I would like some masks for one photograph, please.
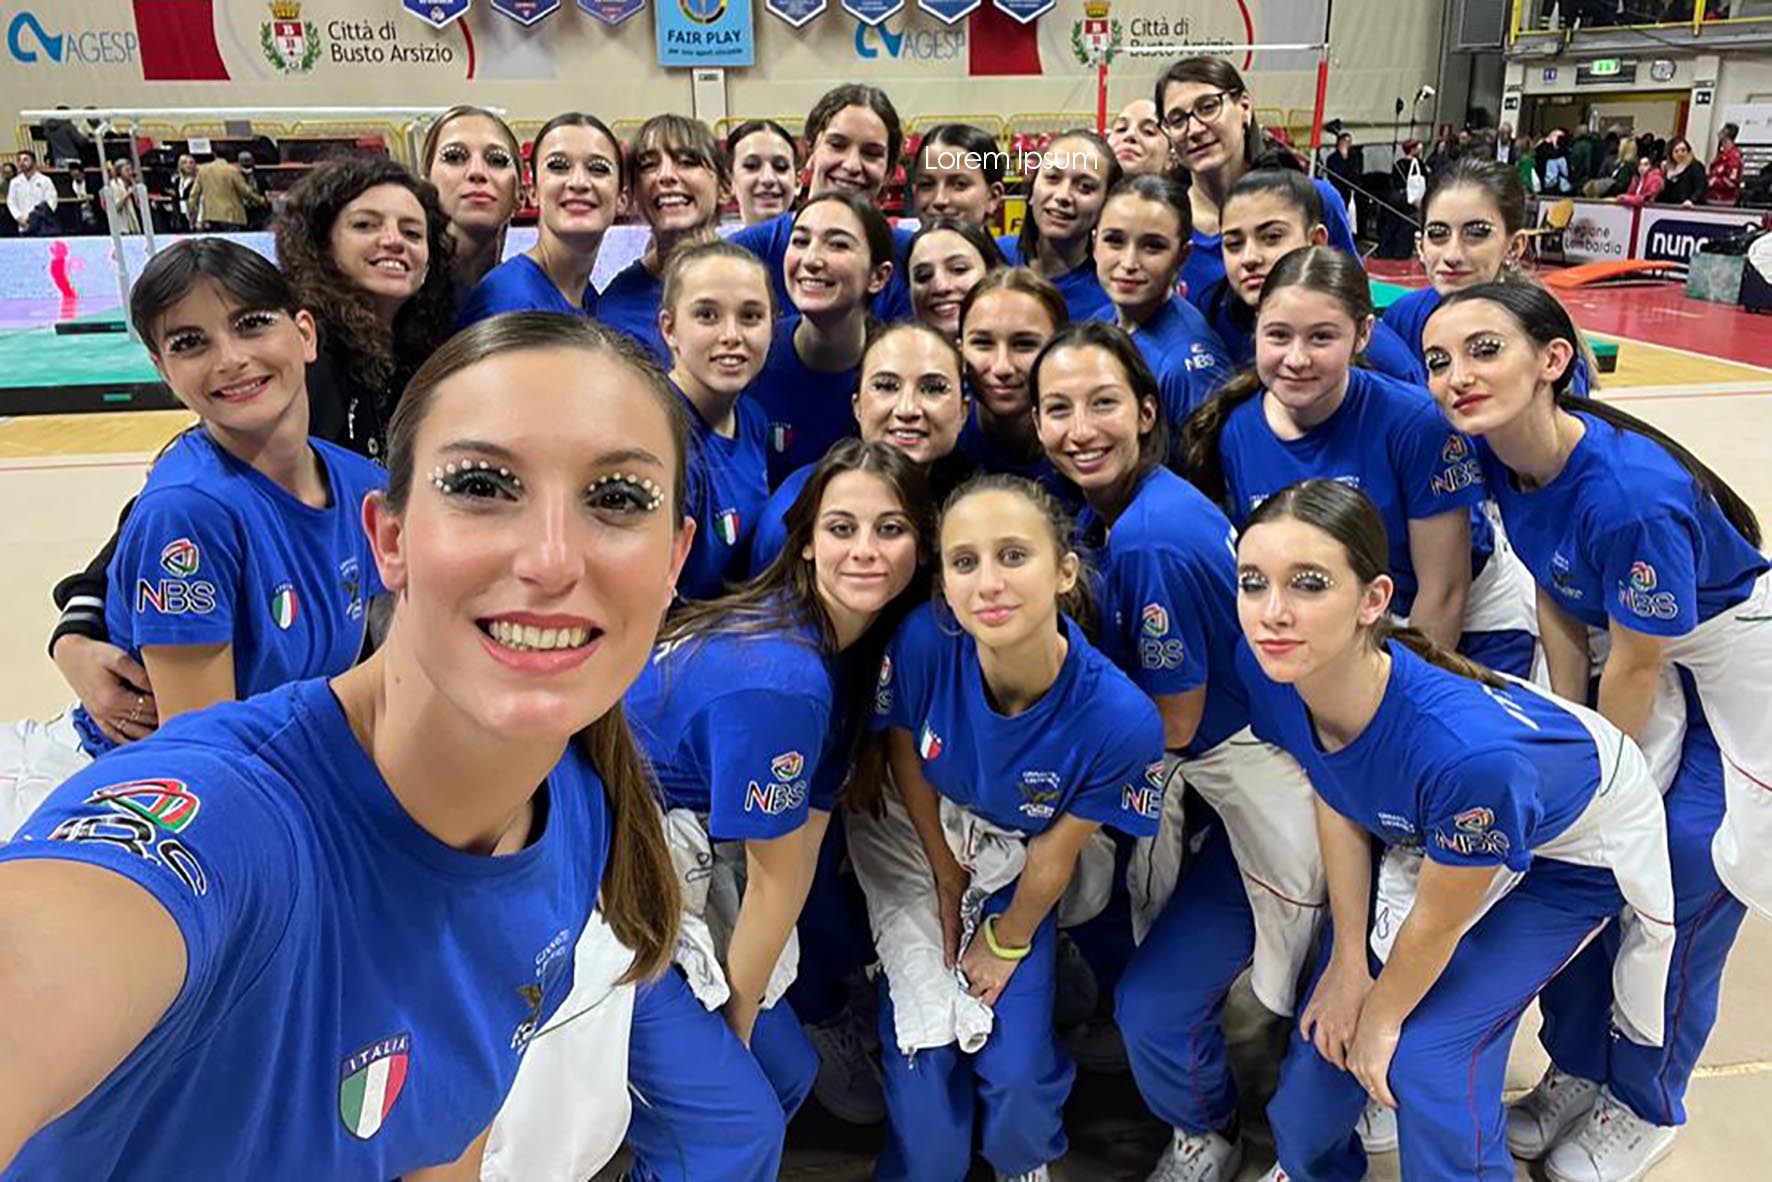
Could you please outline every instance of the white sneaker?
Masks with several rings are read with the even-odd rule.
[[[819,1066],[813,1092],[820,1105],[833,1116],[850,1124],[873,1125],[882,1122],[886,1115],[879,1064],[853,1012],[846,1009],[836,1020],[826,1024],[806,1024],[804,1028],[819,1057]]]
[[[1542,1157],[1590,1112],[1601,1089],[1597,1083],[1578,1076],[1567,1074],[1552,1066],[1530,1092],[1507,1107],[1507,1141],[1510,1152],[1521,1160],[1534,1161]]]
[[[1555,1144],[1545,1160],[1546,1173],[1553,1182],[1639,1182],[1670,1152],[1678,1132],[1677,1126],[1658,1126],[1640,1118],[1613,1097],[1609,1090],[1602,1089],[1584,1124],[1572,1135]]]
[[[1365,1152],[1372,1155],[1394,1152],[1398,1145],[1398,1130],[1396,1111],[1369,1099],[1356,1125]]]
[[[1051,1175],[1049,1166],[1043,1165],[1034,1170],[1013,1175],[1000,1173],[995,1174],[999,1182],[1051,1182]]]
[[[1217,1132],[1193,1134],[1176,1129],[1171,1143],[1145,1182],[1231,1182],[1236,1176],[1243,1157],[1243,1146],[1240,1140],[1233,1142]]]

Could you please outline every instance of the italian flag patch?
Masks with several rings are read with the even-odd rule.
[[[292,584],[284,583],[277,588],[270,602],[270,609],[273,620],[280,630],[287,630],[295,623],[298,613],[298,599]]]
[[[375,1043],[342,1059],[340,1068],[339,1103],[340,1116],[347,1130],[359,1140],[369,1140],[379,1131],[402,1091],[408,1072],[411,1043],[411,1034],[403,1033]]]

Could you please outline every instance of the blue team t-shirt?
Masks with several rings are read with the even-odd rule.
[[[755,254],[767,264],[775,290],[776,305],[783,319],[792,319],[798,316],[788,294],[784,265],[796,213],[791,211],[732,233],[730,240]],[[908,285],[908,252],[915,229],[894,225],[892,229],[894,245],[894,268],[888,283],[871,301],[871,312],[876,319],[886,323],[912,316]]]
[[[500,313],[524,311],[546,311],[578,316],[595,317],[598,313],[598,294],[593,284],[587,283],[581,307],[574,307],[535,261],[526,254],[518,254],[501,263],[486,274],[472,290],[457,315],[456,326],[457,330]]]
[[[146,1037],[82,1102],[27,1143],[5,1176],[8,1180],[293,1178],[381,1182],[456,1158],[490,1124],[508,1093],[529,1039],[552,1015],[573,985],[573,950],[596,901],[607,855],[609,820],[603,785],[576,744],[567,751],[535,799],[535,835],[527,848],[499,857],[471,855],[435,839],[405,811],[359,741],[326,680],[315,679],[173,719],[154,736],[112,753],[64,782],[0,851],[0,862],[55,858],[102,867],[139,885],[171,916],[184,940],[187,974],[175,1001]]]
[[[789,509],[807,485],[816,465],[808,464],[792,472],[769,496],[761,511],[751,538],[749,572],[754,577],[772,563],[786,545],[787,537],[786,515]]]
[[[834,662],[819,650],[817,629],[806,625],[788,630],[748,634],[717,632],[660,645],[624,701],[628,719],[658,778],[667,806],[707,814],[709,834],[716,840],[773,839],[802,827],[810,809],[829,811],[848,771],[847,740],[853,736]]]
[[[974,639],[926,604],[910,614],[888,647],[875,693],[874,730],[903,729],[915,738],[926,778],[941,795],[999,827],[1037,836],[1062,814],[1071,814],[1138,836],[1155,835],[1161,813],[1163,742],[1162,722],[1151,699],[1088,642],[1074,622],[1063,620],[1070,646],[1056,682],[1034,706],[1010,718],[989,704]]]
[[[1409,615],[1419,583],[1409,549],[1408,522],[1462,509],[1472,514],[1473,575],[1493,551],[1493,533],[1479,508],[1487,490],[1472,442],[1447,424],[1428,392],[1358,368],[1351,371],[1345,398],[1329,418],[1295,440],[1280,439],[1267,422],[1260,393],[1232,409],[1218,443],[1228,491],[1228,515],[1239,530],[1262,500],[1306,478],[1330,478],[1359,489],[1374,503],[1384,521],[1390,548],[1390,572],[1397,585],[1391,609],[1400,616]]]
[[[369,460],[321,440],[309,441],[325,472],[331,502],[314,509],[216,444],[206,431],[197,428],[180,436],[158,461],[124,524],[109,567],[105,615],[110,640],[139,661],[144,646],[231,644],[236,695],[242,699],[302,679],[341,673],[355,663],[363,647],[367,603],[383,589],[361,518],[365,495],[386,487],[386,470]],[[97,757],[114,746],[81,706],[73,717],[87,752]]]
[[[595,317],[610,327],[619,329],[645,348],[664,370],[671,369],[672,357],[657,326],[663,293],[663,279],[648,271],[642,260],[637,259],[612,277],[597,297]]]
[[[1156,376],[1173,438],[1182,422],[1232,376],[1231,359],[1225,346],[1200,311],[1179,296],[1173,296],[1150,318],[1130,335]]]
[[[1235,606],[1235,533],[1223,513],[1192,485],[1168,470],[1160,467],[1143,478],[1095,557],[1100,571],[1101,650],[1139,687],[1152,696],[1182,693],[1206,686],[1205,709],[1194,738],[1185,750],[1191,755],[1204,754],[1248,725],[1248,707],[1235,668],[1235,654],[1243,639]],[[1083,532],[1094,527],[1093,514],[1087,511],[1079,524]]]
[[[1500,866],[1526,871],[1533,849],[1560,835],[1581,816],[1599,789],[1600,763],[1593,737],[1581,721],[1551,698],[1519,682],[1502,691],[1431,665],[1394,641],[1387,646],[1393,662],[1384,695],[1370,724],[1344,748],[1331,754],[1321,747],[1306,705],[1293,687],[1269,681],[1246,644],[1237,657],[1249,695],[1255,734],[1298,758],[1320,799],[1388,845],[1420,848],[1433,861],[1456,866]]]
[[[957,451],[971,461],[978,473],[1015,475],[1039,485],[1068,508],[1074,509],[1081,505],[1080,491],[1060,473],[1049,457],[1043,454],[1030,461],[1012,455],[981,428],[975,398],[973,411],[964,422],[956,446]]]
[[[1542,489],[1523,493],[1486,443],[1478,440],[1479,454],[1512,545],[1540,585],[1562,609],[1591,628],[1606,629],[1612,619],[1636,631],[1667,637],[1680,636],[1745,600],[1769,561],[1734,528],[1717,503],[1673,456],[1650,439],[1577,411],[1586,430],[1559,475]]]
[[[1429,286],[1411,292],[1395,301],[1383,313],[1382,322],[1393,330],[1410,356],[1418,361],[1423,355],[1423,331],[1428,320],[1445,300],[1435,288]],[[1586,397],[1592,386],[1592,378],[1584,355],[1578,351],[1574,359],[1571,375],[1571,392]],[[1425,365],[1422,365],[1422,379],[1425,383]]]
[[[1086,257],[1081,264],[1060,276],[1050,280],[1063,296],[1072,322],[1089,319],[1114,320],[1115,312],[1111,299],[1100,284],[1093,257]],[[1003,235],[996,239],[1008,266],[1031,265],[1024,256],[1018,235]]]
[[[816,463],[836,441],[859,434],[852,402],[859,388],[859,364],[834,372],[812,371],[799,356],[793,340],[798,318],[777,323],[764,367],[746,394],[764,410],[768,425],[768,470],[771,487],[779,485],[788,475],[804,465]]]
[[[716,432],[679,390],[691,428],[692,446],[686,477],[688,514],[697,521],[696,533],[678,582],[678,593],[688,599],[710,599],[724,592],[727,582],[744,578],[750,540],[761,519],[769,494],[767,474],[767,438],[769,427],[763,410],[745,393],[735,403],[735,433],[729,438]]]
[[[1189,302],[1203,308],[1211,288],[1226,278],[1221,234],[1208,235],[1197,229],[1192,233],[1192,248],[1181,272]],[[1342,197],[1325,178],[1317,178],[1312,181],[1322,198],[1329,245],[1341,250],[1357,259],[1361,257]]]

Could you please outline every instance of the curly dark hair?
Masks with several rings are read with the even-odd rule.
[[[441,208],[435,187],[386,156],[348,156],[320,164],[293,185],[275,224],[276,255],[302,306],[310,310],[325,335],[343,347],[349,367],[392,403],[399,391],[392,388],[398,372],[412,373],[451,333],[455,312],[451,265],[453,253],[448,220]],[[428,269],[419,290],[397,314],[391,333],[382,323],[371,297],[347,279],[329,252],[333,226],[345,206],[371,188],[392,183],[412,192],[425,212],[429,253]]]

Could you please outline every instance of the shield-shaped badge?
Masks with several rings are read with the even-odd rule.
[[[435,28],[444,28],[467,13],[471,4],[471,0],[402,0],[403,8]]]
[[[612,26],[618,25],[642,11],[645,7],[645,0],[578,0],[579,7],[585,12],[596,19]]]
[[[530,26],[535,24],[559,10],[563,0],[490,0],[492,9],[524,26]]]

